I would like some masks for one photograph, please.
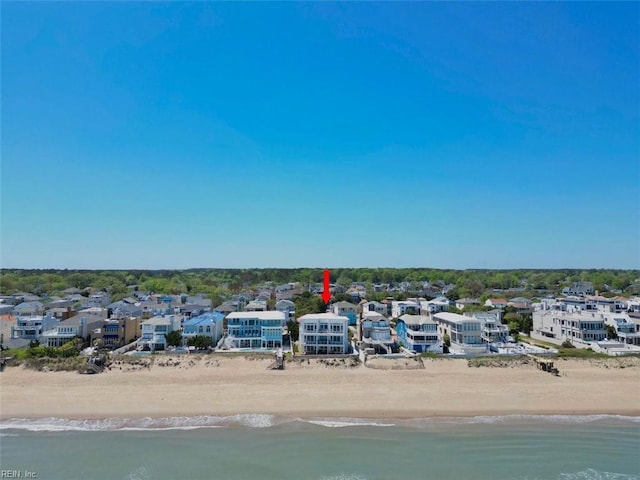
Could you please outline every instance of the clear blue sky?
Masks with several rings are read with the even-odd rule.
[[[640,3],[624,3],[136,3],[2,2],[1,265],[6,268],[132,268],[356,266],[471,268],[640,268]]]

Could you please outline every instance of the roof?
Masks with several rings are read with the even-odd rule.
[[[406,324],[432,324],[436,323],[431,317],[424,315],[405,314],[401,316],[397,320],[402,321]]]
[[[285,318],[284,312],[278,311],[256,311],[254,312],[233,312],[228,315],[226,319],[250,319],[255,318],[263,320],[284,320]]]
[[[204,325],[212,323],[216,323],[222,321],[224,317],[221,313],[215,312],[210,312],[190,319],[184,322],[183,326],[193,326]]]
[[[172,323],[172,321],[171,317],[163,317],[157,316],[144,321],[140,324],[145,325],[143,324],[151,325],[168,325]]]
[[[385,320],[385,321],[389,320],[386,317],[379,313],[371,311],[368,311],[363,314],[363,316],[362,320],[365,321],[369,320],[372,321]]]
[[[463,304],[473,304],[473,303],[477,304],[481,303],[476,299],[470,298],[464,298],[456,300],[456,303]]]
[[[358,307],[354,304],[346,301],[338,301],[340,302],[336,302],[333,304],[334,306],[343,307],[357,308]]]
[[[340,320],[344,321],[349,322],[348,317],[343,316],[332,313],[311,313],[302,316],[297,319],[299,323],[305,320],[309,320],[313,321],[320,320]]]
[[[473,321],[471,322],[480,322],[480,320],[470,317],[454,313],[446,312],[440,312],[433,315],[433,317],[449,322],[456,323]]]

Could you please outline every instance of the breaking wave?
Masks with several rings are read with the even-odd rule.
[[[239,414],[226,416],[182,416],[155,418],[150,417],[136,418],[77,419],[53,418],[55,417],[30,419],[24,418],[12,418],[0,421],[0,435],[4,436],[13,435],[7,430],[20,430],[37,432],[88,431],[150,431],[173,430],[192,430],[206,428],[228,428],[232,427],[269,428],[287,424],[310,425],[327,428],[391,427],[424,428],[435,425],[456,424],[460,425],[483,424],[525,424],[564,423],[568,424],[602,422],[620,424],[629,423],[640,424],[640,417],[615,415],[516,415],[461,417],[426,417],[406,419],[382,418],[313,417],[305,419],[267,414]]]

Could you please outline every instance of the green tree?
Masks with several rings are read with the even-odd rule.
[[[299,325],[296,320],[292,319],[287,322],[287,326],[291,339],[292,342],[298,341],[299,337]]]
[[[181,345],[182,340],[182,336],[180,332],[176,330],[174,330],[165,335],[166,340],[168,345],[171,346],[177,346]]]
[[[212,338],[207,336],[201,335],[196,335],[188,340],[187,344],[190,346],[194,346],[197,349],[201,350],[209,348],[212,344]]]
[[[605,326],[607,333],[607,338],[612,340],[616,340],[618,337],[616,329],[611,325],[605,325]]]

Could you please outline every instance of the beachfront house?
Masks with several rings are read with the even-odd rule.
[[[299,325],[299,338],[301,351],[306,354],[344,354],[349,352],[349,340],[348,333],[349,317],[337,315],[334,313],[315,313],[304,315],[298,319]]]
[[[482,338],[482,321],[475,318],[448,312],[442,312],[432,315],[432,317],[438,325],[438,332],[441,338],[448,336],[450,343],[449,349],[451,353],[466,354],[483,353],[487,351],[487,345]]]
[[[113,317],[103,320],[102,325],[95,329],[91,333],[91,341],[93,345],[96,340],[100,340],[105,348],[117,348],[130,343],[141,336],[141,321],[140,317],[135,317]]]
[[[269,348],[267,349],[280,348],[283,346],[283,332],[286,321],[286,317],[284,312],[276,311],[260,311],[248,312],[235,312],[231,313],[226,317],[227,321],[227,335],[232,345],[236,348]]]
[[[592,312],[571,308],[567,310],[557,309],[558,305],[544,302],[533,313],[533,328],[531,332],[531,337],[560,345],[567,340],[579,348],[589,348],[591,342],[604,341],[607,337],[607,332],[605,326],[605,317],[603,312]]]
[[[349,321],[349,325],[356,325],[357,317],[357,306],[352,303],[344,301],[340,301],[335,303],[331,306],[331,310],[335,315],[348,317]]]
[[[190,338],[197,336],[205,336],[211,338],[212,344],[214,347],[222,337],[223,333],[223,325],[224,315],[218,312],[208,312],[196,317],[186,320],[183,325],[183,338],[186,344]]]
[[[49,313],[43,316],[39,315],[31,315],[23,316],[19,315],[15,317],[15,322],[12,327],[11,332],[11,339],[39,340],[44,331],[52,329],[59,321],[52,315]]]
[[[605,322],[605,326],[607,325],[612,326],[615,330],[617,339],[624,344],[640,346],[640,331],[638,330],[640,326],[628,314],[622,313],[604,313]]]
[[[397,336],[402,345],[409,350],[421,353],[423,352],[442,353],[443,349],[442,343],[438,331],[438,326],[431,316],[411,314],[404,314],[397,320],[396,327]]]
[[[480,311],[475,311],[464,315],[472,317],[481,321],[481,336],[483,341],[490,344],[497,343],[507,343],[509,340],[509,330],[507,326],[501,323],[500,313],[495,311],[490,312]]]
[[[60,322],[52,328],[43,332],[39,343],[51,347],[59,347],[79,336],[84,340],[90,340],[92,330],[100,327],[106,317],[106,309],[99,309],[99,312],[85,312]]]
[[[362,348],[373,348],[376,353],[382,353],[389,354],[393,352],[394,341],[391,334],[391,328],[389,320],[381,314],[374,312],[366,312],[361,321],[362,343]]]
[[[153,351],[166,349],[167,345],[166,335],[171,332],[180,329],[180,321],[178,317],[174,315],[165,315],[163,316],[155,316],[142,322],[141,327],[141,336],[137,343],[143,348],[141,349]]]

